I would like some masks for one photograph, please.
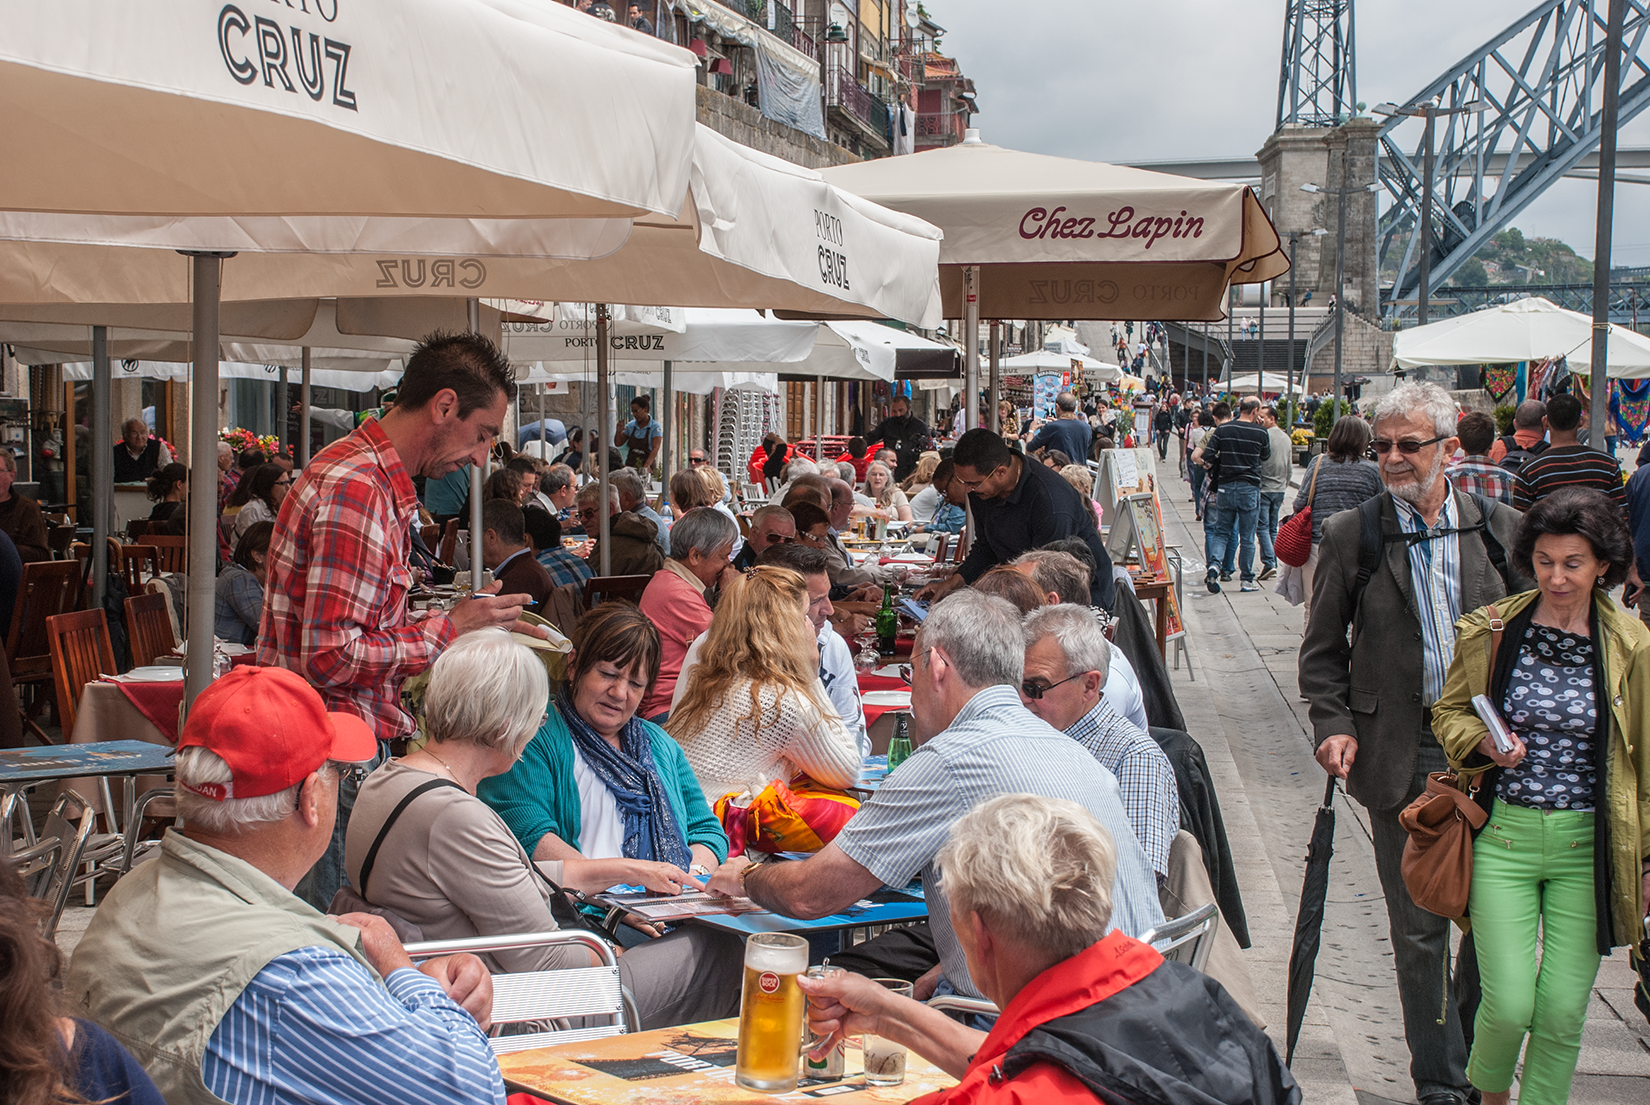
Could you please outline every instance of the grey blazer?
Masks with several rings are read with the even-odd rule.
[[[1349,637],[1358,565],[1360,514],[1346,509],[1325,522],[1315,571],[1311,615],[1298,659],[1299,690],[1308,699],[1315,747],[1334,734],[1355,735],[1359,746],[1345,789],[1370,809],[1391,809],[1405,802],[1412,781],[1423,718],[1423,655],[1421,625],[1416,608],[1405,543],[1386,542],[1382,563],[1367,583],[1357,632]],[[1506,587],[1490,561],[1479,532],[1459,537],[1462,578],[1461,613],[1465,614],[1506,595]],[[1492,499],[1488,523],[1510,558],[1513,535],[1521,513]],[[1455,491],[1456,515],[1462,528],[1476,525],[1481,516],[1470,495]],[[1390,492],[1379,495],[1383,535],[1400,532]]]

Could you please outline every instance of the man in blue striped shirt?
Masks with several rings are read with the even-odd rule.
[[[188,828],[168,831],[159,857],[115,885],[76,950],[66,987],[73,1004],[128,1046],[171,1103],[378,1105],[385,1100],[502,1105],[505,1088],[483,1030],[491,1015],[492,987],[486,968],[476,956],[453,956],[414,966],[384,919],[362,913],[325,917],[292,893],[292,888],[327,848],[332,834],[340,773],[376,755],[375,735],[355,714],[327,713],[318,693],[286,669],[245,667],[227,674],[199,697],[182,734],[176,764],[178,814]]]
[[[921,874],[935,949],[944,975],[956,992],[971,997],[983,996],[969,975],[934,862],[955,821],[981,801],[1002,794],[1028,793],[1074,801],[1091,811],[1112,834],[1119,850],[1112,924],[1133,937],[1163,922],[1154,873],[1124,811],[1116,778],[1079,744],[1030,713],[1019,701],[1025,647],[1018,611],[1005,600],[965,588],[934,605],[919,632],[912,655],[912,740],[917,747],[823,851],[802,862],[752,865],[746,856],[729,859],[710,880],[711,892],[748,895],[758,904],[791,917],[812,918],[835,913],[885,886],[902,887]]]

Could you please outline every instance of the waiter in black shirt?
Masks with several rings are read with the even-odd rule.
[[[1110,610],[1116,600],[1111,561],[1100,536],[1090,502],[1052,469],[1010,450],[999,435],[979,427],[961,436],[952,457],[955,468],[954,484],[967,488],[976,533],[972,548],[954,575],[924,587],[917,596],[938,598],[965,584],[971,584],[993,566],[1008,563],[1021,554],[1064,538],[1080,537],[1092,550],[1097,568],[1090,587],[1093,604]]]
[[[930,445],[931,431],[925,423],[911,415],[909,400],[904,396],[896,396],[891,400],[889,416],[880,422],[866,437],[867,442],[880,444],[894,451],[898,459],[895,474],[896,480],[904,480],[914,471],[922,451]]]

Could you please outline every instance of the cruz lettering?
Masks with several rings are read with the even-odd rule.
[[[306,62],[305,30],[295,26],[284,29],[278,22],[261,15],[250,18],[235,4],[226,4],[220,11],[217,21],[217,37],[220,53],[233,79],[241,85],[253,85],[261,75],[265,87],[295,94],[301,89],[312,100],[319,103],[326,94],[323,60],[332,63],[332,105],[351,111],[358,110],[355,93],[347,87],[347,73],[352,45],[309,31]],[[337,19],[337,0],[333,0],[331,16],[318,1],[314,12],[330,23]],[[298,11],[309,15],[308,0],[298,0]],[[293,42],[290,55],[287,48],[288,31]],[[285,0],[288,8],[294,7],[292,0]],[[290,70],[296,70],[296,83]]]

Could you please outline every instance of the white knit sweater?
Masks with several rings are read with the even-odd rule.
[[[730,684],[719,706],[696,732],[677,737],[701,786],[707,802],[712,804],[723,795],[749,789],[753,796],[773,780],[787,781],[799,771],[825,786],[842,790],[858,781],[860,762],[857,744],[835,713],[824,714],[799,695],[765,686],[760,695],[761,710],[758,719],[751,719],[751,680],[742,677]],[[821,702],[830,702],[823,685],[816,680],[813,694]]]

